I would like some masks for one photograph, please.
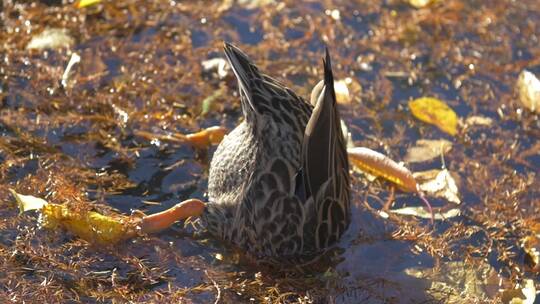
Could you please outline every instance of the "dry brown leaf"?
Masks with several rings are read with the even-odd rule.
[[[409,148],[406,155],[404,160],[411,163],[418,162],[422,162],[430,160],[440,156],[441,154],[445,154],[451,150],[452,146],[451,142],[443,139],[435,140],[428,140],[422,139],[417,141],[415,146]]]

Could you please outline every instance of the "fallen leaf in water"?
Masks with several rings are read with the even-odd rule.
[[[93,211],[79,210],[71,210],[67,205],[47,204],[42,208],[42,221],[41,223],[44,228],[51,229],[63,228],[83,239],[89,242],[102,245],[113,244],[131,237],[135,236],[135,226],[129,217],[120,215],[109,216],[103,215]]]
[[[55,229],[62,228],[89,242],[100,245],[111,245],[130,238],[136,236],[138,231],[145,233],[154,233],[165,229],[169,227],[175,222],[193,216],[198,216],[204,211],[205,205],[202,201],[195,199],[188,199],[168,209],[156,214],[130,217],[118,214],[108,215],[104,215],[94,211],[77,209],[73,209],[66,205],[54,204],[33,196],[22,195],[10,189],[18,204],[21,212],[32,210],[41,210],[41,227],[48,229]]]
[[[11,189],[10,190],[10,191],[16,200],[17,203],[19,207],[19,210],[21,214],[27,211],[34,210],[39,210],[43,208],[48,202],[40,198],[34,197],[34,196],[18,194],[18,193]]]
[[[507,289],[502,291],[500,296],[502,303],[507,304],[534,304],[536,296],[536,290],[535,286],[534,281],[530,279],[527,279],[521,284],[523,287],[519,286],[513,289]]]
[[[354,100],[354,95],[358,95],[361,91],[361,87],[359,83],[349,77],[339,80],[334,82],[334,88],[336,96],[336,102],[339,104],[349,104]]]
[[[408,169],[382,154],[367,148],[361,147],[357,147],[347,149],[348,156],[351,163],[364,172],[379,177],[381,177],[395,184],[404,191],[417,193],[420,198],[428,208],[431,215],[431,222],[433,223],[434,219],[432,207],[424,195],[420,190],[416,181],[412,174]]]
[[[409,170],[381,153],[364,147],[347,148],[348,157],[352,164],[361,170],[375,176],[383,178],[397,185],[401,189],[408,192],[418,192],[418,187],[416,181]]]
[[[468,125],[488,126],[491,126],[493,123],[493,119],[489,118],[490,117],[478,116],[470,116],[465,120],[465,124]]]
[[[257,9],[257,8],[276,3],[276,1],[274,0],[237,0],[238,5],[239,5],[247,9]]]
[[[415,179],[419,182],[419,189],[424,192],[431,195],[444,198],[449,201],[458,204],[462,203],[461,202],[458,196],[459,192],[456,182],[447,169],[442,170],[432,170],[420,172],[415,172],[413,175]]]
[[[334,88],[336,96],[336,102],[339,104],[350,104],[351,100],[351,97],[346,83],[344,80],[334,81]]]
[[[406,207],[397,209],[392,209],[388,210],[389,212],[402,215],[409,215],[414,216],[425,219],[431,219],[432,214],[423,207],[417,206],[410,206]],[[455,208],[446,211],[442,213],[440,212],[434,212],[434,220],[443,220],[452,218],[460,215],[460,209]]]
[[[437,140],[427,140],[423,139],[417,141],[415,146],[409,148],[406,155],[404,159],[405,161],[410,163],[427,161],[440,156],[441,154],[445,154],[451,150],[452,146],[451,142],[443,139]]]
[[[457,135],[458,118],[457,114],[445,103],[439,99],[428,97],[422,97],[409,102],[409,107],[412,113],[417,119],[436,126],[443,131],[451,135]]]
[[[42,32],[32,37],[31,41],[27,44],[26,49],[55,49],[65,47],[69,48],[74,44],[74,40],[68,33],[67,29],[53,28],[47,28]]]
[[[536,113],[540,113],[540,80],[532,73],[524,69],[520,74],[517,83],[517,88],[519,95],[519,99],[524,106],[528,109]]]
[[[101,0],[80,0],[74,5],[78,8],[82,8],[97,4],[103,1]]]
[[[215,71],[220,79],[226,77],[230,68],[228,63],[225,59],[221,58],[213,58],[201,62],[203,69],[203,71],[208,72]]]
[[[483,302],[491,299],[495,299],[498,295],[499,288],[510,285],[504,281],[490,265],[480,260],[474,265],[469,262],[455,261],[442,263],[437,269],[430,269],[413,267],[405,270],[407,274],[417,278],[422,278],[431,282],[431,285],[426,292],[437,300],[446,303],[472,303]]]
[[[427,6],[431,4],[436,2],[438,0],[408,0],[409,4],[416,8],[422,8]]]
[[[131,221],[129,217],[119,215],[117,216],[108,216],[102,215],[96,212],[83,210],[72,210],[66,205],[61,205],[49,203],[43,199],[32,196],[19,194],[13,190],[10,190],[19,205],[20,213],[32,210],[40,210],[42,215],[41,220],[42,227],[49,229],[63,228],[83,239],[91,242],[104,245],[116,243],[120,241],[135,235],[135,225],[130,225]]]

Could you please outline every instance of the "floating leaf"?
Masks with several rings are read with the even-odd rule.
[[[67,29],[53,28],[47,28],[41,33],[33,37],[26,47],[26,49],[55,49],[63,47],[71,47],[74,43],[73,39],[68,33]]]
[[[401,189],[408,192],[417,192],[418,190],[417,184],[412,174],[408,169],[392,160],[379,152],[363,147],[355,147],[347,150],[351,163],[363,171],[378,177],[381,177],[397,185]]]
[[[423,139],[417,141],[415,146],[409,148],[405,157],[405,161],[410,163],[427,161],[437,157],[450,151],[452,147],[452,142],[443,139],[437,140],[427,140]]]
[[[31,210],[38,210],[42,211],[41,226],[47,229],[53,229],[62,228],[67,230],[81,238],[89,242],[101,245],[114,244],[135,236],[137,231],[145,233],[152,233],[160,231],[167,228],[177,221],[193,216],[199,216],[204,210],[205,204],[199,200],[191,199],[182,202],[162,212],[155,214],[138,218],[121,215],[104,215],[93,211],[72,209],[67,205],[52,204],[42,199],[27,195],[22,195],[10,189],[18,204],[21,213]]]
[[[434,220],[432,207],[420,190],[416,181],[411,172],[406,168],[380,153],[364,147],[356,147],[347,150],[349,159],[354,165],[363,171],[376,176],[384,178],[395,184],[401,189],[408,192],[414,192],[418,194],[421,199],[428,208],[431,215],[431,223]]]
[[[520,74],[517,83],[517,89],[519,93],[519,99],[524,106],[533,112],[540,113],[540,80],[532,73],[524,69]]]
[[[397,214],[414,216],[425,219],[431,219],[432,215],[431,213],[427,212],[425,208],[416,206],[411,206],[397,209],[391,209],[387,211]],[[459,216],[461,212],[460,209],[455,208],[446,211],[442,213],[440,212],[434,212],[434,220],[443,220]]]
[[[466,119],[465,124],[470,125],[487,126],[491,126],[493,123],[493,119],[489,118],[490,117],[478,116],[471,116]]]
[[[94,5],[99,3],[103,1],[101,0],[79,0],[76,4],[75,6],[78,8],[82,8]]]
[[[416,8],[422,8],[427,6],[431,4],[436,2],[438,0],[408,0],[409,4]]]
[[[458,118],[456,113],[445,103],[439,99],[428,97],[423,97],[409,102],[409,107],[413,115],[418,119],[427,123],[433,124],[443,131],[451,135],[457,135]]]
[[[44,206],[48,204],[48,202],[40,198],[34,197],[34,196],[18,194],[18,193],[11,189],[9,189],[12,194],[16,200],[17,203],[19,207],[20,213],[21,214],[24,212],[32,210],[39,210],[43,208]]]
[[[135,235],[135,227],[129,217],[120,215],[110,216],[103,215],[93,211],[79,210],[72,210],[66,205],[48,204],[43,207],[42,212],[43,216],[42,221],[42,227],[49,229],[55,229],[59,227],[63,228],[83,239],[90,242],[102,245],[113,244],[131,237]]]
[[[438,197],[442,197],[451,202],[458,204],[462,203],[461,202],[458,196],[459,192],[455,181],[448,170],[444,169],[445,170],[433,170],[421,172],[414,172],[413,177],[420,182],[419,189],[424,192],[431,195]]]
[[[336,102],[339,104],[349,104],[353,101],[354,95],[358,94],[362,91],[360,84],[348,76],[347,78],[340,80],[334,82],[334,88],[336,96]]]

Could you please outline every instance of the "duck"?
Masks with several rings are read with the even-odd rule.
[[[313,88],[309,103],[279,81],[261,72],[245,53],[233,44],[224,42],[225,56],[238,82],[239,92],[243,121],[224,137],[214,153],[210,164],[208,182],[208,201],[201,215],[202,221],[210,234],[243,250],[258,259],[269,259],[283,261],[296,258],[317,256],[337,243],[349,226],[350,218],[350,179],[346,143],[337,106],[330,55],[327,48],[323,60],[324,78]]]

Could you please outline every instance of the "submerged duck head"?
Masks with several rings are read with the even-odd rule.
[[[262,73],[240,49],[226,42],[224,48],[228,61],[238,81],[241,104],[244,120],[224,138],[218,147],[211,162],[209,178],[209,203],[203,216],[209,232],[240,247],[259,258],[276,258],[281,259],[318,254],[337,242],[348,226],[350,219],[350,204],[349,165],[336,102],[331,62],[328,50],[323,61],[325,78],[314,87],[309,103],[275,79]]]

